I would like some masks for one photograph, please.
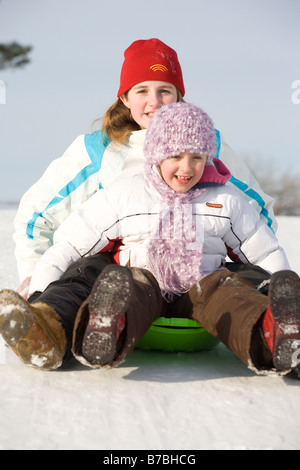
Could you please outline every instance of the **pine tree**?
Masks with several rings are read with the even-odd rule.
[[[22,67],[26,65],[30,62],[28,55],[32,49],[32,46],[23,46],[18,43],[14,41],[8,44],[0,44],[0,71],[9,68],[18,68]]]

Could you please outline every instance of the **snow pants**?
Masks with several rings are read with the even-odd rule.
[[[207,276],[191,288],[189,292],[178,297],[169,304],[161,296],[159,287],[153,275],[147,270],[136,268],[126,268],[131,270],[136,296],[126,314],[127,320],[126,333],[116,363],[121,362],[135,347],[154,321],[160,316],[190,318],[199,321],[208,332],[220,340],[248,366],[259,370],[272,368],[272,356],[262,335],[261,321],[268,304],[267,289],[263,293],[256,288],[269,278],[269,274],[260,268],[252,265],[238,265],[230,262],[227,267]],[[30,303],[43,302],[52,307],[59,315],[68,340],[68,351],[65,360],[71,357],[72,345],[76,357],[80,357],[80,342],[87,319],[88,311],[87,306],[90,293],[95,281],[105,266],[113,263],[112,254],[108,253],[84,258],[72,264],[61,278],[48,286],[43,293],[35,293],[28,299]],[[76,335],[73,334],[76,319]]]

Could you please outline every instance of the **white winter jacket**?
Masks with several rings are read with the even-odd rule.
[[[54,160],[40,179],[25,194],[21,200],[15,220],[15,231],[14,238],[16,245],[16,257],[21,281],[32,274],[35,265],[41,256],[53,244],[53,235],[64,220],[85,201],[100,189],[105,188],[116,179],[134,175],[142,171],[144,163],[143,146],[146,130],[133,132],[128,142],[124,145],[112,143],[99,131],[77,137],[61,158]],[[221,159],[229,169],[232,175],[227,185],[232,187],[248,201],[256,210],[267,225],[276,231],[277,226],[273,211],[274,200],[263,192],[243,161],[239,158],[225,142],[220,133],[216,131],[217,150],[216,157]]]
[[[80,258],[115,248],[115,260],[122,265],[128,265],[149,269],[147,265],[147,246],[157,224],[159,211],[163,204],[163,198],[142,173],[130,178],[123,179],[98,192],[87,201],[76,211],[65,220],[56,231],[54,238],[54,244],[39,260],[34,271],[30,287],[30,293],[44,290],[49,283],[60,278],[70,264]],[[200,239],[203,240],[202,259],[200,269],[204,276],[220,268],[225,262],[228,250],[243,263],[253,263],[271,272],[283,269],[290,269],[286,256],[272,230],[261,220],[257,211],[230,187],[222,185],[207,187],[203,193],[192,201],[191,208]]]

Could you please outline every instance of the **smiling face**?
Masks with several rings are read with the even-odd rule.
[[[181,153],[180,155],[171,157],[166,159],[160,164],[159,169],[163,180],[175,191],[179,193],[185,193],[190,190],[193,186],[199,182],[203,174],[207,158],[205,155],[194,153]]]
[[[155,111],[161,107],[161,106],[173,103],[177,101],[178,94],[175,86],[167,82],[159,81],[146,81],[137,84],[130,89],[127,94],[120,97],[125,106],[130,109],[132,117],[142,129],[147,129],[150,121]]]

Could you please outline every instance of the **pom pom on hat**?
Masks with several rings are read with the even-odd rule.
[[[171,48],[158,39],[153,38],[146,40],[138,40],[132,43],[124,52],[124,61],[121,72],[119,90],[117,95],[118,97],[138,83],[150,80],[164,81],[173,84],[181,93],[184,97],[185,91],[181,68],[176,51]]]
[[[209,159],[213,158],[216,152],[216,141],[214,125],[209,116],[200,108],[188,103],[179,102],[168,105],[165,105],[155,112],[147,130],[144,146],[144,152],[146,159],[146,166],[159,165],[164,159],[178,155],[183,152],[192,153],[198,153],[206,155]]]

